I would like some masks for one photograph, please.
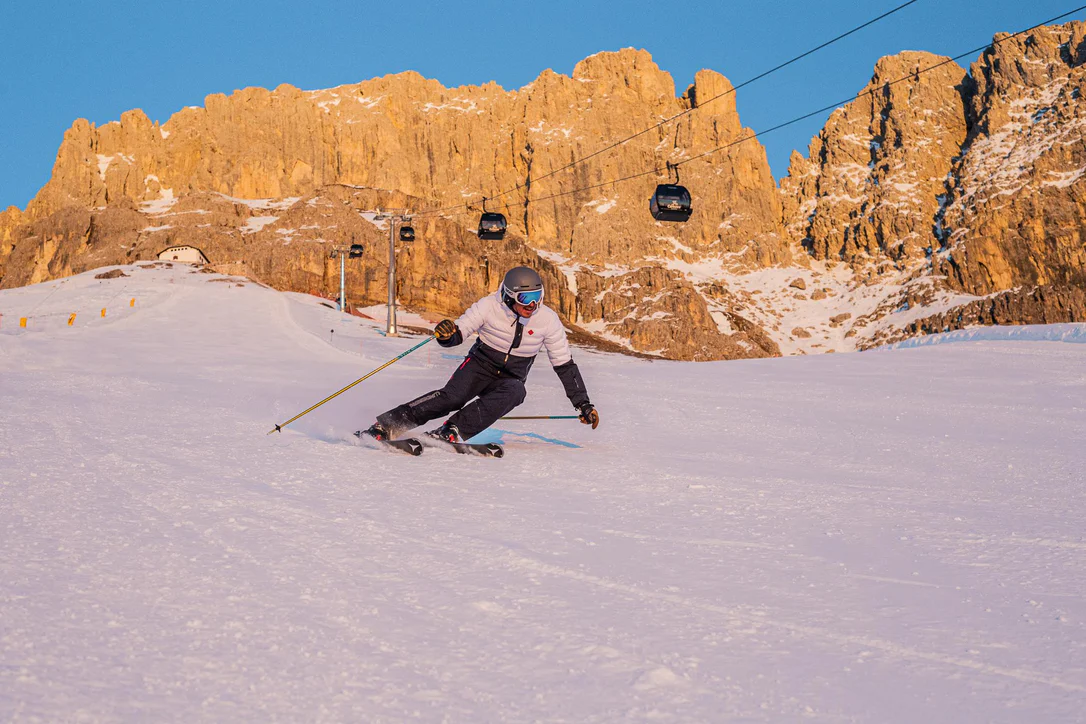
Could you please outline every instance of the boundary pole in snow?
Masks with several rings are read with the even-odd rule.
[[[426,339],[397,356],[343,388],[302,412],[296,415],[285,422],[277,425],[267,433],[269,435],[276,432],[281,432],[282,428],[322,405],[389,366],[436,338],[431,334]]]

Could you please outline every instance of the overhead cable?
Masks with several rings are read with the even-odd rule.
[[[906,81],[913,79],[949,64],[992,48],[1001,43],[1055,22],[1075,13],[1086,9],[1085,5],[1053,18],[987,44],[944,60],[923,70],[919,70],[897,79],[859,93],[849,98],[797,117],[773,127],[678,162],[673,166],[679,166],[718,152],[748,140],[776,131],[827,111],[834,110],[854,101]]]
[[[575,159],[564,166],[532,179],[532,183],[536,183],[605,153],[702,108],[714,101],[735,93],[740,89],[791,65],[881,20],[894,14],[918,1],[910,0],[893,9],[807,51],[785,62],[712,97],[707,99],[655,124],[583,157]],[[495,199],[524,187],[526,184],[519,184],[496,195]]]
[[[1037,24],[942,61],[929,67],[912,72],[902,77],[861,92],[844,100],[823,107],[766,129],[751,134],[696,155],[670,164],[674,168],[728,149],[748,141],[756,139],[822,113],[836,109],[862,98],[909,80],[914,80],[925,74],[969,56],[991,49],[997,45],[1021,36],[1039,28],[1056,22],[1076,13],[1086,10],[1086,4]],[[623,177],[544,196],[534,197],[493,207],[499,209],[520,208],[529,203],[545,201],[628,181],[646,176],[664,173],[668,169],[655,166],[641,172],[628,175]],[[464,212],[445,215],[457,216],[470,211],[465,204],[450,209],[465,208]]]
[[[531,179],[531,183],[537,183],[619,147],[635,139],[670,123],[738,90],[789,66],[894,14],[915,3],[920,0],[909,0],[900,5],[817,46],[808,50],[717,95],[699,102],[684,110],[653,125],[582,157],[575,159],[563,166]],[[528,182],[518,184],[493,196],[482,196],[485,201],[495,200],[526,187]],[[469,208],[469,204],[461,204],[419,212],[414,215],[430,215],[463,208]]]

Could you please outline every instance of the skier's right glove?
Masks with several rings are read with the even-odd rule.
[[[447,319],[440,322],[435,328],[434,333],[439,341],[446,341],[452,338],[457,333],[457,325],[452,321]]]
[[[584,402],[579,409],[580,413],[579,418],[581,422],[592,426],[592,429],[597,429],[599,422],[599,417],[598,413],[590,402]]]

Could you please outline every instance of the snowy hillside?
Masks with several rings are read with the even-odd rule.
[[[723,363],[651,362],[581,350],[575,353],[603,422],[596,432],[572,421],[507,422],[483,435],[508,446],[501,461],[428,451],[417,459],[363,446],[351,434],[376,413],[443,383],[461,356],[430,344],[276,435],[266,431],[411,346],[420,338],[385,339],[374,322],[341,316],[314,298],[274,292],[246,281],[164,267],[123,267],[128,276],[100,281],[91,273],[0,294],[0,721],[580,721],[1073,722],[1086,718],[1086,345],[1039,341],[976,341],[870,353]],[[571,414],[557,379],[540,359],[520,414]]]

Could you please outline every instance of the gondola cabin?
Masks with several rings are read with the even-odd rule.
[[[407,242],[413,242],[415,239],[415,232],[413,227],[405,225],[400,228],[399,235],[400,241]]]
[[[352,244],[349,249],[348,256],[353,259],[356,258],[361,258],[363,255],[364,249],[363,245],[357,244]]]
[[[656,191],[650,199],[650,211],[656,221],[686,222],[692,214],[692,205],[690,193],[685,187],[675,184],[662,184],[657,186]]]
[[[503,214],[492,212],[484,212],[481,216],[479,223],[478,235],[481,239],[502,240],[504,236],[507,226],[507,221]]]

